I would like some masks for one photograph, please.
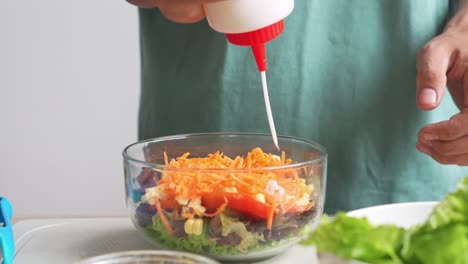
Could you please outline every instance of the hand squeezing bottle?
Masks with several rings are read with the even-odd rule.
[[[209,24],[214,30],[225,34],[229,42],[235,45],[251,47],[259,72],[260,70],[266,109],[270,128],[275,146],[279,149],[277,137],[270,104],[267,85],[266,76],[267,63],[266,62],[266,43],[276,38],[283,32],[284,26],[284,19],[294,10],[294,0],[227,0],[205,4],[204,9]]]

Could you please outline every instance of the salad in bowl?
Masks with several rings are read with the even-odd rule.
[[[141,234],[158,247],[191,252],[206,255],[224,261],[257,260],[272,257],[298,242],[316,224],[323,211],[326,170],[326,151],[320,145],[306,140],[289,137],[279,137],[281,151],[277,150],[271,142],[271,136],[260,134],[237,134],[215,133],[184,135],[158,138],[132,144],[124,150],[124,160],[127,203],[132,221]]]

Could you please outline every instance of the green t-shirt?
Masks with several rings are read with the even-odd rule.
[[[326,205],[326,211],[349,210],[383,203],[441,199],[462,176],[468,175],[468,170],[462,167],[441,165],[416,150],[415,145],[419,129],[430,123],[447,119],[458,111],[448,95],[437,110],[426,112],[418,109],[416,104],[415,83],[416,70],[415,61],[419,48],[440,32],[449,18],[455,2],[440,0],[297,0],[295,10],[285,21],[285,31],[279,38],[268,44],[268,78],[271,103],[278,133],[313,140],[325,146],[329,153]],[[141,104],[139,114],[139,139],[172,134],[204,132],[269,132],[263,100],[260,77],[249,49],[228,44],[224,35],[213,31],[205,21],[190,25],[173,23],[164,18],[157,9],[140,9],[142,76]]]

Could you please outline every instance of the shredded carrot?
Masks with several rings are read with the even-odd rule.
[[[275,204],[273,200],[273,202],[269,212],[267,222],[267,229],[270,230],[271,230],[273,222],[273,220],[275,209]]]
[[[246,159],[247,161],[247,168],[251,168],[252,164],[252,159],[251,155],[252,156],[250,152],[249,152]]]
[[[292,164],[292,160],[285,157],[286,153],[282,152],[280,157],[265,152],[260,148],[254,148],[244,156],[237,156],[233,159],[218,151],[203,157],[191,157],[188,152],[178,157],[170,159],[164,152],[164,160],[166,167],[158,184],[157,188],[169,199],[181,198],[190,200],[202,197],[206,194],[217,192],[224,192],[228,189],[254,198],[259,194],[263,194],[266,203],[271,209],[268,214],[267,227],[271,228],[275,212],[295,207],[295,203],[303,195],[305,188],[305,183],[299,176],[304,168],[288,168],[277,170],[268,169],[268,167]],[[271,181],[276,182],[284,191],[284,195],[278,198],[275,194],[266,191]],[[197,214],[212,217],[222,212],[229,206],[227,200],[212,214],[196,212]],[[159,214],[169,233],[170,227],[163,213]],[[236,171],[236,169],[252,169],[250,170],[242,170]],[[189,218],[188,214],[181,217]],[[158,201],[155,206],[160,206]]]
[[[156,198],[154,199],[157,211],[159,216],[169,235],[171,235],[173,231],[172,232],[172,227],[171,227],[169,222],[163,212],[158,198]]]

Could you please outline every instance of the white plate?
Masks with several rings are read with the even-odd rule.
[[[400,203],[376,206],[356,210],[348,212],[347,215],[360,218],[365,216],[369,221],[373,225],[391,224],[406,228],[422,223],[426,220],[438,202],[413,202],[409,203]],[[342,260],[329,254],[320,254],[320,264],[363,264],[363,262]]]
[[[413,202],[411,203],[400,203],[377,206],[365,208],[349,212],[348,215],[355,217],[367,217],[370,222],[375,225],[388,224],[392,224],[406,228],[424,222],[432,211],[435,206],[439,202]]]

